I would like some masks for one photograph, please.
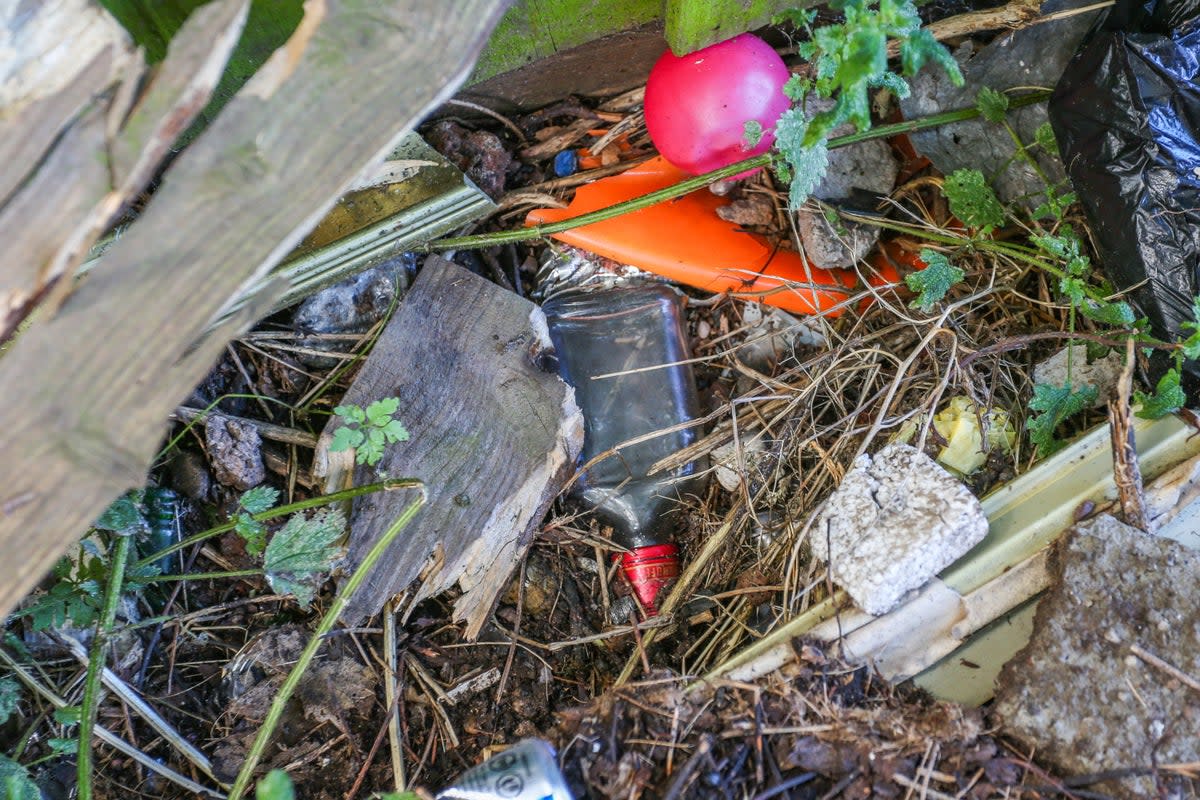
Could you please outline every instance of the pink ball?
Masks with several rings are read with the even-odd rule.
[[[650,73],[645,91],[644,108],[648,131],[660,154],[677,167],[692,174],[702,174],[766,151],[772,146],[775,121],[790,104],[782,88],[791,75],[782,59],[765,41],[751,34],[741,35],[681,57],[667,51],[658,60]],[[754,120],[765,130],[761,140],[752,148],[746,146],[745,123]]]

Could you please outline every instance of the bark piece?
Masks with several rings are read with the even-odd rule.
[[[582,446],[583,424],[572,389],[554,374],[538,367],[540,351],[550,346],[544,316],[539,307],[439,257],[431,256],[342,401],[364,407],[387,396],[401,399],[397,416],[410,432],[410,441],[389,446],[376,468],[358,467],[355,484],[371,483],[377,471],[393,477],[415,477],[424,482],[429,500],[401,537],[383,557],[347,608],[343,619],[350,625],[377,612],[388,598],[407,588],[426,569],[417,600],[460,584],[465,592],[455,605],[455,620],[466,620],[468,638],[476,636],[531,541],[537,525],[572,468]],[[346,571],[353,570],[411,499],[406,493],[380,493],[356,499],[352,512]],[[333,420],[321,438],[327,442],[341,422]]]
[[[1002,670],[998,683],[996,709],[1006,733],[1066,774],[1091,774],[1117,768],[1200,761],[1200,693],[1171,671],[1200,679],[1200,554],[1169,540],[1151,536],[1106,515],[1077,526],[1061,546],[1053,568],[1055,584],[1038,607],[1033,636],[1028,646]],[[1163,772],[1159,777],[1165,793],[1160,794],[1152,776],[1133,776],[1088,787],[1124,798],[1192,797],[1199,786]]]
[[[978,499],[961,483],[923,453],[905,444],[890,444],[874,456],[861,455],[824,508],[812,531],[813,554],[830,564],[831,575],[866,613],[882,615],[895,607],[906,593],[923,585],[985,537],[989,527]]]

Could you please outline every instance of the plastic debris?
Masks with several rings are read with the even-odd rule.
[[[993,409],[984,413],[966,396],[958,396],[951,399],[944,409],[934,416],[932,423],[935,430],[948,443],[937,453],[936,462],[960,475],[968,475],[983,466],[986,462],[988,453],[994,449],[1007,453],[1011,451],[1016,439],[1016,432],[1007,414],[1003,410]]]
[[[558,177],[565,177],[575,173],[578,169],[579,165],[579,158],[575,151],[571,150],[564,150],[557,154],[553,161],[553,168],[554,174]]]
[[[710,292],[728,292],[737,298],[758,300],[800,314],[839,315],[857,292],[857,277],[853,271],[823,270],[806,262],[798,253],[774,247],[763,237],[740,230],[736,224],[721,219],[715,211],[730,201],[702,190],[671,201],[556,234],[552,237],[590,252]],[[527,216],[527,224],[542,224],[568,219],[677,184],[690,177],[659,156],[622,173],[580,187],[567,209],[536,209]],[[893,247],[884,252],[878,251],[864,267],[872,285],[883,286],[900,280],[896,264],[916,265],[915,256]]]
[[[1200,93],[1195,92],[1200,73],[1200,5],[1194,0],[1136,2],[1120,0],[1089,34],[1058,83],[1049,106],[1050,117],[1069,175],[1091,225],[1104,274],[1150,323],[1152,333],[1162,340],[1185,338],[1184,326],[1196,321],[1192,304],[1200,288]],[[1193,402],[1200,400],[1200,364],[1186,362],[1182,385]],[[1171,356],[1161,352],[1151,356],[1151,384],[1171,365]]]
[[[537,739],[526,739],[462,774],[453,785],[442,790],[436,796],[436,800],[574,800],[557,763],[554,750],[547,742]]]
[[[579,253],[552,254],[540,276],[545,312],[561,375],[573,388],[586,425],[580,472],[571,491],[613,529],[614,541],[629,550],[622,556],[622,568],[642,607],[654,614],[657,594],[679,574],[678,548],[669,541],[677,516],[671,513],[679,498],[695,489],[700,481],[696,462],[654,475],[647,474],[654,463],[697,441],[699,428],[685,426],[699,417],[699,403],[683,325],[682,298],[677,290],[662,284],[632,283],[605,285],[617,279]]]
[[[814,555],[829,564],[831,575],[866,613],[882,615],[897,606],[907,592],[920,587],[982,540],[989,528],[979,500],[962,484],[920,451],[906,444],[892,443],[873,456],[863,454],[828,501],[813,527],[811,538]]]

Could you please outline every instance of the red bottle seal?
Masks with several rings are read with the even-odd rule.
[[[623,555],[621,560],[623,573],[629,581],[639,601],[648,614],[652,616],[657,614],[656,598],[661,589],[679,576],[680,570],[678,547],[673,544],[658,544],[649,546],[637,547]]]

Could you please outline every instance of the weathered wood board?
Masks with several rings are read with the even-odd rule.
[[[358,466],[355,484],[377,481],[377,471],[392,477],[415,477],[424,482],[429,501],[378,564],[347,608],[342,620],[351,625],[377,612],[389,598],[423,578],[414,603],[459,583],[465,592],[455,605],[455,620],[466,620],[468,639],[477,636],[551,503],[571,470],[582,446],[583,421],[571,388],[553,372],[540,369],[538,355],[550,344],[541,308],[439,257],[431,255],[342,401],[364,407],[387,396],[401,400],[397,415],[412,436],[409,441],[390,445],[376,467]],[[411,500],[404,491],[359,497],[352,508],[346,572],[353,570]],[[327,444],[340,422],[334,418],[321,438]],[[339,462],[329,464],[330,477],[336,481]],[[315,473],[327,471],[318,462]]]
[[[206,373],[231,336],[250,321],[253,310],[215,331],[205,332],[243,286],[263,275],[295,246],[363,170],[464,81],[506,4],[505,0],[392,0],[307,0],[305,18],[293,36],[174,163],[144,212],[53,316],[44,313],[0,354],[0,567],[0,615],[5,615],[120,492],[143,482],[170,413]],[[0,116],[0,126],[20,123]],[[47,220],[59,212],[47,206]]]

